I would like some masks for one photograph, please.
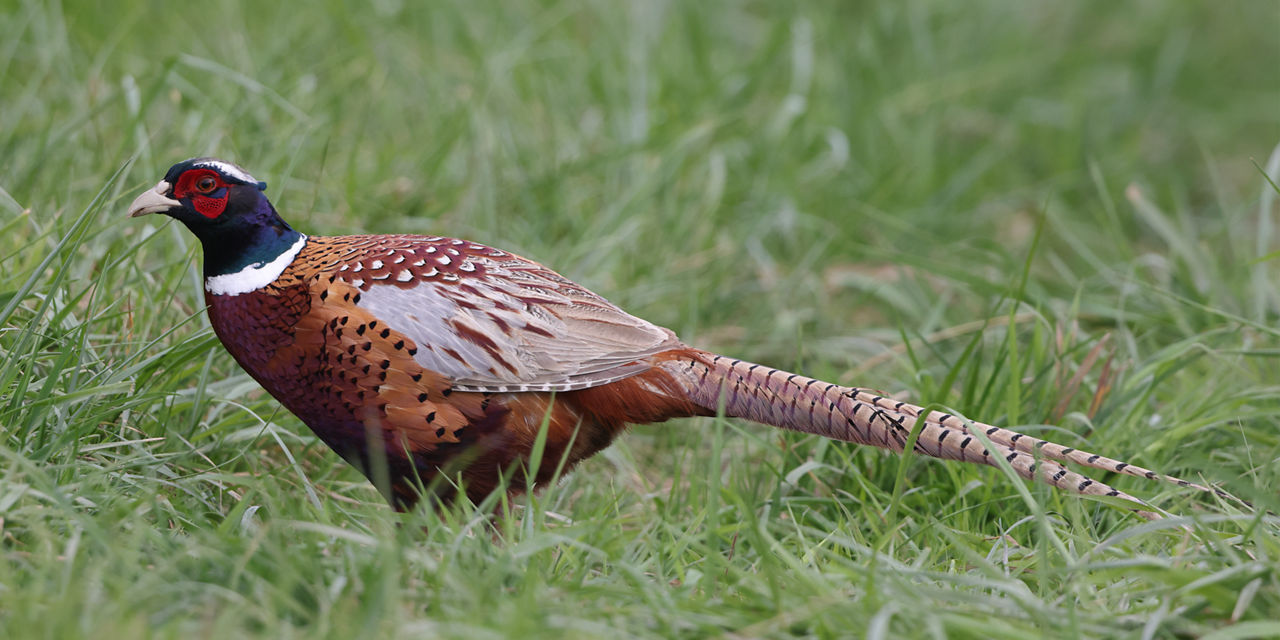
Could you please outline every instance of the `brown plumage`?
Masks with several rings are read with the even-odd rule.
[[[412,508],[425,488],[442,501],[454,498],[456,481],[475,502],[485,498],[504,476],[510,491],[524,491],[549,482],[563,460],[565,471],[610,444],[628,425],[720,413],[790,430],[902,451],[923,409],[862,389],[844,387],[691,348],[667,330],[633,316],[539,264],[487,246],[451,238],[415,236],[307,237],[284,224],[262,193],[266,186],[235,165],[212,159],[193,159],[174,166],[159,185],[133,202],[131,214],[164,213],[184,222],[201,240],[205,250],[206,299],[212,328],[238,363],[325,442],[368,476],[397,509]],[[1105,457],[934,411],[925,417],[913,451],[932,457],[998,466],[1003,459],[1023,478],[1037,479],[1074,494],[1118,497],[1143,506],[1143,501],[1064,467],[1064,462],[1202,489],[1207,488]],[[532,480],[520,472],[545,428],[545,460]],[[1144,517],[1157,517],[1153,508],[1135,508]]]

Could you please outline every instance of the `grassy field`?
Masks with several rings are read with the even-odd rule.
[[[8,0],[0,11],[0,612],[0,638],[781,637],[1249,637],[1280,634],[1280,512],[1280,228],[1280,146],[1280,7],[1271,2],[551,2],[189,3]],[[639,428],[549,491],[514,503],[400,515],[232,363],[204,319],[197,243],[179,224],[123,217],[126,203],[178,160],[203,153],[235,160],[266,181],[283,216],[308,233],[415,232],[467,237],[534,257],[703,348],[932,403],[1219,487],[1254,506],[1126,477],[1109,479],[1179,517],[1150,524],[1117,507],[1061,495],[990,469],[900,456],[728,420],[700,419]]]

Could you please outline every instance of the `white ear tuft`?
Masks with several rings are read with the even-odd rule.
[[[249,184],[257,184],[259,181],[244,170],[233,164],[219,160],[209,159],[194,163],[192,166],[197,167],[209,168],[240,181]]]

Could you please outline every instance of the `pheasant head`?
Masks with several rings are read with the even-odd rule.
[[[232,163],[210,158],[194,158],[173,165],[161,182],[135,199],[128,209],[132,217],[159,212],[180,221],[201,241],[204,251],[204,273],[211,291],[219,285],[232,294],[270,274],[272,280],[301,247],[305,237],[290,227],[278,214],[265,195],[266,184]],[[269,268],[279,262],[280,269]]]

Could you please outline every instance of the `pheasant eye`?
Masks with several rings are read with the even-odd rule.
[[[206,176],[200,179],[195,185],[197,190],[203,193],[207,193],[211,192],[216,188],[217,184],[214,178]]]

